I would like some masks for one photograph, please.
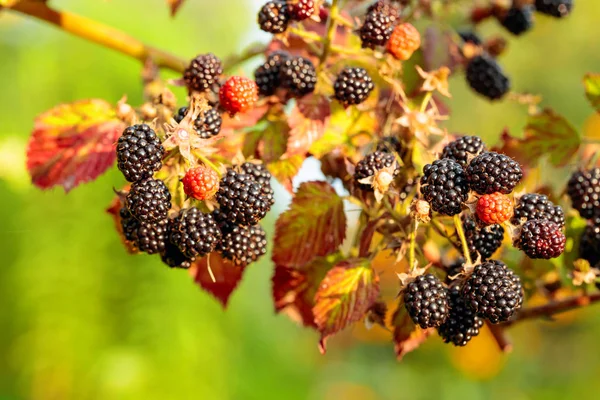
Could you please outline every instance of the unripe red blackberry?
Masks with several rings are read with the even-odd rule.
[[[483,152],[487,151],[486,146],[480,137],[474,136],[462,136],[462,137],[455,139],[444,147],[442,154],[440,158],[448,158],[456,161],[464,168],[466,168],[470,160]]]
[[[574,4],[574,0],[535,0],[535,5],[536,11],[545,14],[558,18],[562,18],[570,14]]]
[[[228,170],[227,174],[222,178],[216,198],[220,206],[220,211],[226,220],[234,224],[243,225],[254,225],[266,215],[270,208],[270,200],[262,193],[263,187],[260,183],[256,182],[251,175],[237,173],[232,170]]]
[[[212,108],[200,114],[194,122],[194,129],[200,138],[204,139],[208,139],[217,135],[218,135],[221,129],[222,119],[221,115],[216,109]],[[188,112],[188,107],[181,107],[173,117],[176,122],[179,123],[184,119]]]
[[[371,78],[364,68],[344,68],[337,77],[334,86],[335,97],[344,107],[359,104],[366,100],[369,95],[373,90],[375,86]]]
[[[533,16],[534,7],[530,5],[523,5],[519,7],[514,6],[507,10],[501,17],[500,21],[503,27],[513,34],[515,35],[519,35],[531,29],[534,23]]]
[[[481,195],[497,192],[508,194],[512,192],[522,179],[523,173],[519,163],[506,155],[493,152],[485,152],[474,158],[469,165],[466,170],[468,181],[471,189]]]
[[[218,83],[218,78],[223,72],[221,61],[212,53],[200,55],[193,59],[185,71],[183,78],[189,90],[201,91],[199,92],[210,90],[214,84]]]
[[[411,23],[404,23],[395,26],[386,45],[387,51],[393,55],[396,59],[404,61],[410,59],[414,52],[418,50],[421,45],[421,37],[419,32]]]
[[[267,2],[261,9],[258,14],[258,23],[262,31],[276,34],[285,32],[288,26],[290,19],[290,15],[289,8],[285,1],[276,0]]]
[[[267,245],[266,234],[259,224],[254,226],[234,226],[224,229],[223,237],[217,249],[226,259],[230,260],[237,265],[244,266],[256,261],[265,254]]]
[[[259,89],[259,94],[265,96],[273,95],[281,83],[280,74],[281,67],[285,61],[289,59],[290,55],[286,52],[282,51],[277,51],[272,53],[267,57],[266,62],[257,68],[254,73],[256,83]]]
[[[451,343],[457,346],[464,346],[474,337],[478,335],[483,325],[484,320],[476,315],[476,314],[467,304],[461,294],[459,286],[455,286],[449,289],[449,312],[448,317],[444,323],[438,327],[438,333],[445,343]]]
[[[245,77],[235,76],[231,76],[219,90],[219,98],[221,107],[232,116],[236,114],[245,112],[253,108],[258,99],[258,87],[254,81]]]
[[[240,167],[243,173],[249,175],[257,182],[262,186],[261,192],[265,201],[271,206],[275,203],[275,198],[274,191],[271,185],[271,181],[272,175],[263,164],[257,164],[249,162],[245,162]]]
[[[421,183],[420,191],[426,201],[429,202],[433,210],[442,214],[452,216],[458,214],[462,211],[462,204],[468,199],[469,189],[465,172],[461,165],[452,159],[435,160],[432,164],[427,164],[424,168],[420,183]]]
[[[369,184],[361,183],[360,180],[374,176],[376,172],[392,165],[396,162],[395,156],[391,153],[377,151],[367,155],[355,165],[354,180],[361,189],[367,191],[373,191],[373,187]],[[395,173],[399,172],[396,168]]]
[[[521,308],[523,300],[523,291],[520,278],[501,261],[491,260],[483,263],[475,267],[473,273],[466,281],[462,289],[462,295],[467,305],[479,316],[487,319],[494,324],[507,321]]]
[[[145,222],[156,222],[167,218],[169,209],[171,208],[171,195],[163,181],[150,178],[133,183],[129,192],[126,197],[126,207],[133,216],[140,221]]]
[[[201,165],[187,171],[184,177],[181,181],[186,195],[198,200],[204,200],[212,198],[215,195],[219,188],[219,177],[216,171],[203,165]]]
[[[196,258],[190,258],[185,256],[176,245],[172,244],[169,240],[166,240],[165,247],[164,251],[161,254],[161,258],[163,262],[167,265],[172,268],[178,268],[187,269],[191,267],[192,262],[194,262]]]
[[[175,244],[184,255],[189,258],[202,257],[213,251],[222,238],[222,234],[216,222],[211,214],[202,213],[199,209],[192,207],[193,208],[182,209],[177,216],[171,222],[169,233],[169,239],[171,243]]]
[[[467,81],[473,90],[491,100],[497,100],[504,96],[510,89],[510,83],[509,79],[504,73],[499,64],[492,58],[488,55],[483,54],[472,58],[468,63],[466,70],[466,77]]]
[[[417,276],[412,282],[410,282],[407,286],[404,292],[404,301],[407,310],[414,323],[424,329],[432,327],[439,327],[447,318],[449,309],[448,304],[448,297],[447,290],[436,276],[429,274]]]
[[[118,140],[116,148],[117,160],[117,166],[129,182],[135,182],[152,176],[154,172],[160,170],[165,150],[153,129],[144,123],[126,128],[121,136]]]
[[[314,91],[317,80],[316,70],[313,64],[309,59],[302,57],[295,57],[285,60],[280,70],[280,77],[281,87],[286,88],[293,97],[301,97]]]
[[[476,213],[479,220],[480,221],[487,225],[494,224],[501,224],[509,220],[514,215],[514,207],[512,199],[503,194],[495,192],[495,193],[483,195],[478,199],[476,207]]]
[[[314,14],[315,10],[315,0],[290,0],[288,4],[290,11],[290,15],[292,19],[299,21],[306,19],[310,17]]]
[[[564,251],[566,242],[566,238],[562,231],[562,228],[556,223],[546,220],[530,220],[523,225],[520,231],[519,235],[515,241],[515,246],[524,252],[529,258],[536,259],[549,259],[559,257]]]
[[[580,241],[579,252],[579,257],[589,261],[590,265],[600,267],[599,262],[600,264],[600,217],[596,217],[589,221],[584,231]]]
[[[546,195],[532,193],[521,196],[518,200],[514,211],[514,215],[511,222],[515,225],[519,225],[530,220],[548,220],[557,224],[562,228],[565,224],[565,220],[564,213],[561,207],[553,204]]]
[[[476,261],[479,256],[483,260],[487,260],[501,247],[504,237],[505,230],[501,225],[495,224],[483,227],[479,227],[474,219],[463,215],[462,222],[465,235],[471,258]]]
[[[573,208],[577,210],[583,218],[589,219],[596,215],[600,215],[600,168],[594,168],[590,170],[580,170],[573,173],[567,185],[567,193],[571,200]]]

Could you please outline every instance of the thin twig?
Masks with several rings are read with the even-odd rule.
[[[323,50],[320,57],[319,64],[319,70],[322,70],[324,66],[334,40],[336,31],[337,23],[337,17],[339,13],[339,4],[341,0],[333,0],[330,9],[328,22],[327,26],[327,30],[324,43]]]
[[[500,325],[496,325],[492,324],[488,321],[486,321],[486,325],[487,325],[495,340],[499,348],[503,352],[508,353],[513,350],[513,345],[509,338],[508,338],[504,327]]]
[[[472,261],[469,250],[468,245],[463,228],[461,219],[460,214],[454,215],[454,222],[456,229],[456,231],[460,239],[464,256],[468,266],[472,265]]]
[[[223,64],[226,72],[230,71],[244,62],[253,58],[257,56],[265,53],[268,47],[268,44],[260,43],[254,43],[241,53],[232,56],[226,59]]]
[[[418,227],[418,223],[417,221],[413,219],[411,225],[410,239],[409,254],[409,271],[413,271],[416,267],[415,257],[416,239],[416,234]]]

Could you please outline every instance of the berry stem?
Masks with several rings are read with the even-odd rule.
[[[600,144],[600,138],[596,138],[584,137],[583,139],[582,137],[582,142],[585,144]]]
[[[513,345],[509,338],[508,338],[504,327],[500,325],[495,325],[486,320],[486,324],[495,340],[499,348],[503,352],[508,353],[513,350]]]
[[[223,64],[225,72],[230,72],[244,62],[264,53],[267,51],[268,45],[263,43],[255,43],[251,45],[240,54],[233,55],[225,60]]]
[[[330,9],[326,35],[322,51],[319,62],[319,70],[323,69],[325,65],[325,62],[329,54],[333,42],[335,37],[337,23],[337,19],[339,14],[339,8],[341,0],[333,0]]]
[[[319,35],[315,33],[307,31],[302,29],[292,27],[288,27],[288,32],[309,41],[314,42],[322,43],[325,39]]]
[[[416,234],[418,227],[418,222],[414,219],[411,224],[410,240],[409,253],[409,271],[413,272],[416,267],[415,257],[416,239]]]
[[[420,109],[420,112],[423,113],[425,112],[431,100],[432,96],[432,92],[426,92],[426,93],[422,101]]]
[[[472,263],[468,246],[463,227],[461,219],[460,214],[454,215],[454,224],[456,228],[456,231],[460,239],[462,247],[463,254],[465,258],[467,265],[471,267]]]
[[[183,72],[186,66],[186,61],[170,53],[146,45],[137,39],[121,31],[88,18],[65,11],[58,11],[50,7],[44,2],[29,0],[20,0],[8,9],[45,21],[67,32],[112,49],[144,62],[150,58],[157,67],[169,69],[178,72]]]
[[[197,152],[194,152],[194,154],[198,159],[200,161],[216,172],[220,179],[221,177],[222,179],[222,174],[219,168],[205,156]]]

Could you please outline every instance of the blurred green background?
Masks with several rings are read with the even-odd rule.
[[[115,103],[125,93],[134,105],[141,101],[140,65],[133,60],[12,13],[0,13],[0,300],[0,399],[361,399],[541,399],[596,398],[600,388],[600,308],[564,317],[559,323],[532,322],[511,330],[516,349],[511,355],[500,355],[486,331],[464,349],[451,349],[435,338],[398,364],[387,333],[376,329],[367,335],[361,326],[331,339],[327,356],[318,355],[317,334],[274,314],[270,294],[271,263],[267,260],[249,268],[226,313],[215,300],[198,288],[185,271],[168,270],[153,256],[127,256],[104,209],[113,197],[112,188],[124,183],[119,173],[114,170],[66,195],[59,189],[43,192],[31,186],[24,166],[25,145],[35,116],[57,104],[95,96]],[[573,15],[563,22],[539,17],[534,31],[510,43],[510,51],[501,59],[517,90],[543,94],[545,104],[560,110],[580,130],[592,112],[583,95],[581,78],[586,71],[600,72],[600,3],[578,0]],[[153,44],[190,58],[200,52],[212,51],[222,57],[237,51],[259,34],[253,18],[259,2],[188,0],[176,19],[169,18],[164,0],[95,1],[53,0],[56,6],[98,19]],[[506,125],[517,134],[525,122],[525,107],[507,102],[492,105],[472,95],[459,76],[451,81],[453,116],[448,125],[451,130],[481,134],[493,143]],[[483,27],[487,34],[500,31],[492,21]],[[267,229],[274,223],[275,211],[265,223]]]

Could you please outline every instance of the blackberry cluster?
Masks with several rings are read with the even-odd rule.
[[[466,170],[468,181],[471,189],[480,194],[490,194],[496,192],[507,194],[511,193],[523,177],[523,173],[519,164],[511,158],[505,155],[493,152],[485,152],[474,158],[469,165]]]
[[[126,207],[133,216],[140,221],[145,222],[156,222],[167,218],[169,209],[171,208],[171,195],[165,184],[160,180],[148,178],[147,179],[133,183],[129,192],[126,197]]]
[[[369,95],[373,90],[375,86],[371,78],[365,69],[361,68],[345,68],[337,77],[334,86],[335,97],[340,103],[346,107],[350,105],[354,105],[359,104],[366,100]]]
[[[267,242],[266,238],[266,234],[259,224],[254,226],[234,226],[223,229],[223,237],[217,248],[224,258],[231,260],[236,265],[244,266],[257,260],[266,253]]]
[[[474,136],[463,136],[451,142],[444,147],[442,154],[440,158],[445,158],[452,159],[459,163],[464,169],[468,166],[470,159],[487,150],[486,147],[481,138]]]
[[[580,170],[575,172],[570,178],[567,185],[567,193],[571,200],[573,208],[577,210],[583,218],[590,219],[596,215],[600,215],[600,168],[596,168],[589,170]]]
[[[404,293],[404,301],[407,310],[414,323],[425,329],[431,327],[438,327],[447,319],[449,310],[447,289],[442,284],[438,278],[431,274],[425,274],[417,277],[411,282],[407,286]]]
[[[263,193],[263,186],[255,180],[253,176],[236,172],[230,169],[221,181],[219,191],[217,192],[216,199],[220,207],[220,211],[225,219],[234,224],[243,225],[254,225],[263,218],[270,209],[270,200]]]
[[[177,246],[183,255],[191,259],[198,257],[202,257],[213,251],[222,238],[222,234],[216,222],[211,214],[202,213],[199,209],[192,207],[193,208],[182,209],[176,217],[171,222],[169,233],[169,239],[171,243]]]
[[[562,227],[552,221],[546,220],[529,220],[522,227],[519,235],[515,242],[515,246],[523,251],[529,257],[533,259],[548,259],[555,258],[561,255],[565,248],[566,238],[562,231]]]
[[[258,23],[262,31],[276,34],[285,32],[290,21],[290,9],[285,1],[276,0],[267,2],[260,10],[258,14]]]
[[[271,181],[272,175],[266,168],[263,164],[257,164],[249,162],[244,162],[240,167],[241,171],[245,174],[250,176],[257,182],[262,186],[261,192],[265,201],[271,206],[275,203],[274,191],[271,185]]]
[[[479,316],[488,319],[491,323],[496,323],[508,321],[521,307],[523,300],[523,291],[520,278],[501,261],[491,260],[483,263],[475,267],[472,275],[466,280],[462,289],[462,296],[469,307]]]
[[[580,241],[579,252],[579,256],[589,262],[591,266],[595,266],[600,267],[600,217],[596,217],[588,222]]]
[[[555,223],[562,228],[565,226],[565,220],[564,213],[561,207],[555,205],[550,201],[546,195],[538,194],[525,194],[518,199],[517,204],[514,210],[514,215],[511,222],[515,225],[519,225],[530,220],[547,220]]]
[[[274,94],[277,88],[281,85],[280,72],[283,63],[291,57],[287,52],[281,51],[277,51],[272,53],[267,57],[266,62],[257,68],[254,73],[256,83],[259,89],[259,93],[264,96],[269,96]]]
[[[505,14],[501,17],[501,25],[514,35],[519,35],[531,29],[533,25],[533,19],[534,7],[530,5],[525,5],[518,7],[514,6],[507,10]]]
[[[363,48],[369,48],[373,49],[378,46],[385,46],[391,35],[395,26],[399,20],[399,10],[388,2],[381,0],[375,3],[368,8],[364,22],[359,32]]]
[[[381,169],[392,166],[396,161],[395,157],[392,153],[388,153],[380,151],[376,151],[366,156],[356,164],[354,175],[354,181],[356,182],[360,189],[367,191],[374,191],[371,185],[359,182],[361,180],[373,176]]]
[[[478,316],[469,306],[461,294],[459,286],[454,286],[449,289],[448,297],[449,303],[449,313],[445,322],[438,327],[438,333],[445,343],[452,343],[456,346],[464,346],[474,337],[478,335],[483,325],[484,320]]]
[[[221,129],[222,121],[221,114],[216,109],[212,108],[199,115],[194,122],[194,129],[200,138],[204,139],[208,139],[217,135],[218,135]],[[188,107],[181,107],[174,116],[175,122],[180,123],[184,119],[188,112]]]
[[[509,78],[505,75],[500,66],[493,58],[486,54],[482,54],[471,59],[468,64],[466,70],[466,77],[467,81],[473,90],[491,100],[497,100],[504,96],[510,89],[510,83]]]
[[[462,166],[457,162],[451,159],[445,158],[426,165],[423,170],[423,175],[420,182],[421,185],[420,190],[425,200],[429,203],[434,211],[450,216],[458,214],[462,211],[462,204],[467,200],[469,192],[469,188],[466,175]]]
[[[462,221],[465,235],[472,260],[477,260],[478,256],[481,257],[482,261],[489,259],[501,246],[504,238],[505,229],[500,225],[496,224],[489,225],[482,228],[478,227],[475,219],[467,216],[463,216]]]
[[[155,132],[155,131],[145,124],[140,124],[127,127],[121,136],[118,140],[116,149],[117,159],[117,166],[128,182],[135,182],[152,176],[154,172],[160,170],[165,150]]]
[[[317,80],[317,76],[315,68],[313,64],[309,59],[302,57],[293,57],[284,61],[280,68],[280,77],[281,87],[286,88],[293,97],[301,97],[314,91]]]
[[[574,0],[535,0],[535,7],[538,12],[552,16],[556,18],[562,18],[570,14],[573,7]]]
[[[222,63],[213,53],[200,55],[193,59],[184,72],[183,78],[189,90],[193,90],[203,92],[211,89],[218,81],[219,76],[223,73]]]

